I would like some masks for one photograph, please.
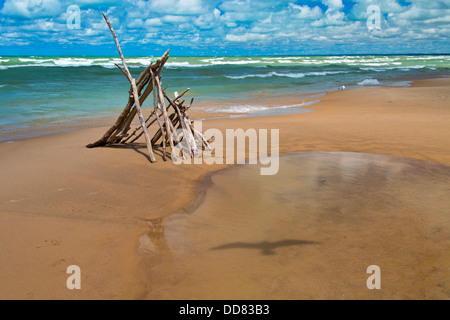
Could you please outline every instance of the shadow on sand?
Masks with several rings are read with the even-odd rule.
[[[288,240],[283,240],[275,242],[268,242],[266,241],[258,243],[235,242],[212,248],[209,250],[214,250],[237,249],[254,249],[261,250],[261,254],[266,255],[272,255],[276,254],[275,250],[281,247],[294,246],[315,245],[322,244],[319,242],[300,240],[296,240],[286,239]]]

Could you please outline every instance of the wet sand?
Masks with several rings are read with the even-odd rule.
[[[139,252],[147,257],[145,266],[152,281],[152,289],[145,297],[149,299],[191,298],[196,299],[417,299],[425,298],[447,299],[449,292],[449,251],[450,201],[447,196],[450,189],[450,167],[420,160],[381,155],[344,153],[300,152],[281,156],[279,175],[261,177],[258,166],[235,166],[207,176],[200,182],[207,186],[203,201],[197,209],[191,212],[180,212],[167,218],[150,221],[150,231],[141,237]],[[381,269],[381,290],[368,290],[366,283],[368,277],[367,268],[375,264]]]
[[[210,298],[230,298],[230,292],[217,290],[218,282],[201,281],[201,274],[206,280],[226,266],[208,258],[212,265],[202,267],[192,279],[193,289],[181,297],[175,293],[187,283],[178,283],[179,276],[197,264],[188,259],[181,264],[171,264],[164,260],[176,259],[170,253],[179,250],[163,237],[158,238],[162,227],[162,220],[181,210],[194,199],[198,184],[203,176],[226,167],[222,165],[195,165],[177,166],[160,160],[154,164],[148,163],[145,154],[145,144],[140,144],[136,148],[116,147],[88,150],[83,146],[101,136],[105,128],[93,128],[57,135],[0,145],[1,184],[0,199],[0,299],[69,299]],[[251,128],[280,129],[280,152],[314,151],[350,152],[391,155],[430,161],[450,166],[450,110],[448,106],[450,95],[450,79],[416,81],[411,88],[362,89],[331,93],[321,99],[321,103],[310,107],[314,112],[304,114],[225,120],[211,120],[203,123],[204,129]],[[308,294],[283,290],[283,284],[290,282],[289,278],[279,279],[277,290],[265,291],[264,297],[273,299],[322,298],[444,298],[448,295],[449,273],[424,284],[426,290],[410,290],[406,293],[395,295],[390,291],[379,291],[373,296],[366,292],[344,292],[326,278]],[[71,291],[66,288],[66,268],[73,264],[80,265],[82,273],[82,291]],[[153,240],[168,245],[155,259],[155,252],[142,247],[142,235],[153,234]],[[303,273],[295,273],[297,283],[307,287],[308,268],[320,265],[321,259],[312,257],[300,269]],[[190,234],[185,244],[195,252],[197,243],[207,243],[209,232]],[[422,248],[422,238],[418,239],[409,231],[403,234],[410,246]],[[230,261],[241,266],[240,255],[233,255],[234,250],[207,251],[225,254]],[[435,258],[424,255],[419,257],[426,268],[433,266]],[[420,277],[409,272],[407,277],[395,281],[412,283]],[[312,250],[319,245],[293,246],[287,249]],[[382,248],[389,248],[393,238],[380,238]],[[321,238],[301,237],[293,240],[324,242]],[[263,259],[276,256],[254,251],[253,256]],[[252,281],[252,276],[245,273],[239,278],[242,283]],[[255,274],[264,270],[264,264],[254,264]],[[448,223],[442,225],[444,238],[448,240]],[[237,299],[249,292],[234,290]],[[351,281],[355,283],[366,277],[364,273]],[[388,210],[389,219],[395,219],[396,212]],[[445,264],[449,264],[449,256],[441,256]],[[221,223],[209,217],[209,224]],[[238,206],[243,209],[251,204],[247,202]],[[238,240],[256,243],[258,239]],[[154,245],[149,235],[147,245]],[[165,233],[169,224],[164,220]],[[269,241],[282,241],[275,238]],[[286,272],[292,272],[292,266]]]

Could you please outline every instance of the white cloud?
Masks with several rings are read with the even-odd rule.
[[[174,24],[178,24],[187,22],[191,20],[191,17],[187,16],[175,15],[167,15],[162,18],[162,19],[165,23],[166,22]]]
[[[329,11],[334,11],[339,10],[343,8],[344,8],[344,6],[342,2],[342,0],[322,0],[323,4],[327,6]]]
[[[294,9],[294,18],[304,19],[313,20],[321,18],[323,14],[322,10],[317,6],[316,6],[312,8],[306,5],[302,6],[294,4],[290,4],[289,6],[293,9]]]
[[[201,0],[149,0],[148,3],[150,9],[155,12],[161,13],[182,14],[186,15],[199,14],[205,12],[205,8]]]
[[[218,18],[219,18],[221,14],[220,10],[219,10],[216,8],[215,7],[213,12],[215,17]]]
[[[247,33],[241,35],[227,34],[225,38],[226,41],[235,42],[252,42],[264,40],[268,38],[268,36],[263,34],[251,33]]]
[[[6,0],[3,8],[0,13],[7,16],[13,16],[26,18],[30,18],[47,17],[55,15],[61,12],[62,10],[59,0]]]
[[[374,45],[382,46],[411,42],[417,39],[438,41],[448,43],[450,31],[450,0],[410,0],[406,2],[398,0],[356,0],[345,2],[346,9],[342,0],[295,1],[289,0],[99,0],[6,0],[3,8],[0,12],[0,31],[10,37],[2,36],[1,45],[10,40],[11,44],[24,43],[23,39],[46,42],[63,43],[61,39],[69,39],[71,43],[85,43],[92,44],[111,43],[110,35],[107,27],[101,16],[100,9],[107,11],[108,16],[120,38],[123,42],[184,46],[194,48],[203,46],[220,47],[232,46],[245,48],[255,42],[259,47],[271,49],[283,46],[287,50],[301,46],[307,42],[312,41],[320,47],[346,42],[362,45],[370,42]],[[81,8],[81,22],[82,30],[75,32],[66,28],[67,8],[69,4],[78,4]],[[381,30],[377,32],[369,32],[365,23],[368,17],[367,7],[372,4],[380,5],[381,12]],[[151,35],[152,42],[145,38],[145,33]],[[353,6],[348,14],[349,6]]]
[[[150,26],[155,27],[164,25],[163,24],[163,23],[160,18],[150,18],[152,19],[147,19],[145,20],[145,24],[146,26]]]
[[[345,13],[341,11],[344,7],[342,0],[322,0],[323,3],[328,6],[328,8],[325,13],[322,17],[318,16],[314,20],[311,24],[311,26],[316,27],[336,26],[340,25],[349,24],[349,22],[346,18]]]

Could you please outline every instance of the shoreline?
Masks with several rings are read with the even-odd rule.
[[[278,97],[272,97],[268,96],[245,100],[237,100],[230,104],[223,101],[203,101],[194,103],[194,107],[191,111],[191,118],[194,120],[202,120],[202,121],[246,118],[301,114],[314,111],[313,106],[321,102],[323,98],[330,94],[338,92],[338,89],[297,93],[293,92],[283,97],[283,101],[281,104]],[[44,126],[25,129],[16,128],[8,130],[9,134],[4,134],[0,135],[0,144],[34,139],[42,137],[68,133],[80,130],[103,127],[110,127],[115,121],[117,116],[122,108],[118,108],[118,113],[113,114],[106,116],[98,116],[91,118],[78,118],[68,121],[62,121],[59,125],[55,124],[51,124]],[[256,101],[259,107],[268,108],[265,110],[249,112],[208,112],[209,105],[214,104],[219,104],[224,108],[236,105],[245,106],[247,103]],[[347,88],[345,91],[354,90],[393,88],[410,88],[415,81],[428,81],[434,79],[448,79],[450,76],[437,78],[423,79],[417,74],[413,79],[400,77],[392,79],[392,81],[404,82],[406,85],[398,86],[370,86],[359,88]],[[135,119],[134,125],[139,125]]]
[[[287,96],[283,97],[284,104],[278,104],[279,99],[266,97],[261,97],[249,100],[237,100],[227,104],[223,101],[204,101],[195,103],[190,113],[192,119],[204,121],[213,120],[222,120],[240,118],[262,117],[275,115],[292,114],[299,114],[312,111],[307,107],[320,103],[320,99],[329,92],[312,92],[300,93],[309,99],[299,98],[298,94],[292,93]],[[68,133],[83,130],[87,130],[97,128],[105,128],[105,130],[114,124],[121,110],[115,114],[107,116],[99,116],[91,118],[86,118],[74,119],[70,121],[64,121],[59,124],[50,124],[45,126],[23,130],[19,129],[12,129],[8,135],[0,135],[0,144],[5,143],[9,143]],[[213,112],[209,112],[209,105],[213,104],[218,105],[223,108],[227,108],[233,106],[243,106],[250,101],[257,102],[258,106],[265,109],[260,111],[247,112],[227,112],[219,110]],[[132,126],[139,126],[139,122],[135,119]],[[144,108],[144,111],[153,110],[151,108]],[[286,111],[285,113],[281,109]]]
[[[145,156],[145,145],[141,143],[135,147],[121,146],[87,150],[84,146],[101,135],[105,128],[97,127],[9,143],[0,143],[0,163],[2,168],[0,221],[3,271],[0,275],[0,299],[96,299],[145,298],[151,289],[152,276],[141,268],[150,264],[151,268],[159,268],[155,261],[146,261],[145,255],[136,255],[140,235],[150,232],[148,222],[179,212],[195,199],[195,193],[202,178],[228,166],[222,165],[177,166],[171,163],[164,163],[158,156],[156,164],[150,164]],[[250,118],[236,118],[204,121],[204,129],[217,128],[223,132],[228,128],[280,129],[280,154],[302,151],[352,152],[391,155],[426,160],[450,166],[449,132],[450,112],[447,106],[450,96],[450,77],[415,81],[411,87],[393,88],[358,89],[332,92],[323,97],[311,113]],[[65,288],[66,267],[71,264],[81,265],[84,290],[72,292]]]

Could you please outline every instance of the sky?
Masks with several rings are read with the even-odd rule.
[[[172,55],[185,56],[200,55],[204,56],[239,55],[328,55],[351,54],[405,54],[412,53],[435,54],[450,53],[450,0],[243,0],[116,0],[0,0],[0,55],[118,55],[112,37],[102,16],[102,12],[106,13],[116,31],[125,55],[139,56],[158,55],[170,48]]]

